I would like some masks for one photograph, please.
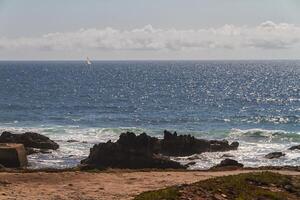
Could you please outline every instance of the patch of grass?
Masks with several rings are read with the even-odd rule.
[[[175,187],[171,187],[166,189],[143,193],[136,198],[136,200],[171,200],[194,199],[205,199],[209,200],[214,199],[246,200],[260,199],[267,200],[300,200],[300,178],[269,172],[261,172],[259,173],[250,173],[214,178],[188,185]]]
[[[136,197],[135,200],[177,200],[179,196],[179,191],[177,187],[170,187],[168,188],[155,191],[145,192]]]

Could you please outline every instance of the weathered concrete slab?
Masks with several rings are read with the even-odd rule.
[[[28,163],[25,149],[23,145],[24,144],[19,144],[9,143],[11,144],[5,143],[0,143],[0,164],[6,167],[11,168],[16,168],[23,167],[27,166]]]

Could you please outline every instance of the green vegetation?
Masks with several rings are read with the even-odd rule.
[[[300,199],[300,177],[293,177],[270,172],[262,172],[260,173],[250,173],[231,176],[220,177],[198,182],[193,184],[175,187],[168,187],[170,188],[155,191],[145,192],[136,197],[135,200],[172,200],[195,199],[205,199],[209,200],[216,199],[223,200],[227,199],[232,200],[257,200],[261,199],[266,200],[296,200]]]
[[[178,188],[174,187],[169,187],[171,188],[162,189],[162,190],[146,192],[142,194],[135,198],[135,200],[173,200],[178,199],[179,193],[179,192]]]

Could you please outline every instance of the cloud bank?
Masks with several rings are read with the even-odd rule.
[[[120,51],[124,50],[137,51],[143,50],[158,51],[178,51],[206,49],[234,49],[247,48],[270,49],[286,49],[300,47],[300,28],[292,24],[282,23],[277,24],[271,21],[267,21],[255,27],[227,25],[217,28],[197,29],[182,30],[176,29],[161,29],[155,28],[150,25],[140,28],[129,30],[123,30],[111,28],[97,29],[83,29],[73,32],[62,32],[50,33],[37,37],[22,37],[12,38],[0,36],[0,51],[11,50],[22,50],[27,49],[43,51],[64,51],[85,50]]]

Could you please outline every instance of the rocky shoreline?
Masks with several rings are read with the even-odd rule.
[[[90,149],[90,153],[87,158],[83,159],[77,168],[85,170],[88,169],[104,169],[108,168],[129,169],[185,169],[195,164],[192,159],[194,154],[200,154],[206,152],[218,152],[235,151],[240,147],[237,141],[230,143],[226,140],[213,140],[199,139],[189,135],[179,135],[175,132],[164,131],[163,139],[149,136],[145,133],[138,135],[131,132],[122,133],[116,142],[109,141],[105,143],[100,143],[95,145]],[[52,153],[48,150],[56,150],[60,148],[56,142],[45,136],[34,132],[28,132],[20,134],[16,134],[6,131],[0,135],[0,144],[19,144],[24,146],[25,151],[24,156],[37,153]],[[243,168],[243,164],[231,159],[229,154],[224,154],[224,159],[217,165],[211,168],[213,170],[231,168]],[[5,147],[0,147],[0,163],[2,167],[12,167],[19,168],[26,167],[26,162],[22,162],[14,161],[15,164],[11,165],[7,159],[7,146]],[[190,162],[185,165],[170,159],[171,155],[172,157],[183,156],[190,156]],[[286,155],[281,152],[271,152],[264,157],[267,159],[277,159]],[[300,145],[296,145],[289,148],[289,151],[299,150]],[[14,159],[24,160],[25,159],[17,156]],[[76,141],[67,141],[71,143]],[[18,149],[19,154],[22,155]]]

